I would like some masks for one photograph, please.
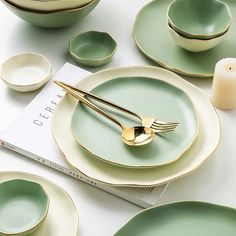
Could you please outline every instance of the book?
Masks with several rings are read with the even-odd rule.
[[[65,94],[63,90],[50,81],[38,94],[25,108],[12,124],[0,133],[0,144],[5,147],[43,164],[80,180],[96,187],[97,188],[107,192],[145,208],[158,204],[164,193],[168,185],[166,184],[155,187],[142,188],[109,186],[105,184],[95,181],[85,176],[81,173],[71,168],[64,158],[53,138],[51,132],[51,118],[55,108]],[[91,73],[73,65],[66,63],[58,73],[53,77],[56,80],[62,81],[73,84]]]

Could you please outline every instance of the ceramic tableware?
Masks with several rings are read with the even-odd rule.
[[[174,0],[169,6],[167,12],[167,18],[169,23],[175,31],[185,36],[193,38],[207,39],[216,37],[223,34],[228,30],[231,24],[232,18],[229,8],[227,4],[221,1],[215,0]]]
[[[9,0],[9,3],[21,7],[19,8],[23,8],[36,11],[54,11],[68,9],[72,9],[81,7],[91,2],[93,0],[69,0],[71,1],[65,0],[36,0],[38,1],[32,0]]]
[[[135,111],[142,114],[147,114],[153,117],[158,117],[162,120],[177,120],[179,124],[175,131],[161,136],[157,136],[149,145],[137,148],[125,146],[120,138],[119,127],[101,117],[80,103],[76,107],[72,116],[71,129],[74,136],[81,146],[96,157],[104,161],[112,164],[130,168],[151,168],[168,164],[177,160],[191,145],[197,136],[199,129],[198,118],[193,105],[187,94],[179,88],[172,85],[161,80],[137,76],[139,77],[120,77],[100,84],[91,91],[91,92]],[[137,125],[137,121],[130,119],[122,113],[116,113],[120,122],[128,127],[132,127]]]
[[[199,89],[181,78],[175,74],[164,69],[153,67],[144,67],[132,67],[112,69],[99,72],[87,77],[78,83],[78,87],[88,91],[107,81],[114,80],[121,77],[148,77],[165,81],[179,88],[187,94],[191,99],[199,116],[200,122],[200,127],[199,134],[189,150],[178,160],[168,165],[160,167],[144,169],[135,169],[125,168],[109,164],[94,158],[79,145],[72,135],[70,128],[70,119],[76,106],[78,101],[69,95],[65,96],[58,105],[53,114],[52,121],[52,134],[58,146],[61,150],[67,162],[81,173],[99,182],[115,186],[130,186],[143,187],[159,185],[188,174],[192,172],[206,161],[216,149],[220,141],[220,126],[218,117],[208,97]]]
[[[182,35],[181,35],[177,32],[168,24],[167,26],[170,34],[173,39],[177,45],[189,51],[195,52],[199,52],[208,50],[215,47],[216,46],[223,40],[227,33],[226,31],[225,34],[224,34],[214,38],[208,39],[200,39],[188,38]]]
[[[91,31],[86,31],[88,32],[81,33],[77,35],[70,41],[69,46],[69,52],[72,57],[78,62],[81,64],[88,66],[99,66],[105,64],[109,62],[116,51],[117,47],[117,45],[115,41],[110,34],[109,34],[105,32]]]
[[[31,10],[27,10],[23,8],[18,7],[12,4],[6,0],[2,0],[2,1],[6,6],[6,7],[19,17],[25,21],[31,24],[43,27],[50,28],[54,28],[67,26],[80,21],[82,19],[87,15],[96,7],[100,0],[93,0],[89,3],[84,6],[77,8],[67,10],[63,10],[51,12],[39,12]]]
[[[27,92],[36,90],[43,86],[50,78],[52,68],[49,60],[45,57],[41,55],[33,53],[23,53],[11,57],[2,64],[0,72],[0,76],[7,86],[12,89],[21,92]]]
[[[0,183],[0,235],[6,236],[7,235],[17,235],[22,236],[31,233],[39,228],[39,227],[45,219],[47,215],[49,207],[49,199],[46,193],[40,184],[34,182],[28,181],[21,179],[15,179]]]
[[[158,206],[144,210],[140,212],[132,218],[113,235],[118,236],[125,236],[129,235],[142,236],[152,236],[156,235],[167,236],[173,235],[178,236],[211,236],[234,235],[236,231],[236,226],[235,222],[236,214],[236,209],[204,202],[193,202],[179,202]]]
[[[61,188],[53,183],[42,177],[22,172],[0,172],[0,184],[4,182],[13,180],[18,179],[22,179],[26,181],[32,181],[41,185],[47,194],[50,200],[50,204],[47,216],[45,220],[41,226],[37,230],[30,234],[30,236],[40,236],[44,235],[47,236],[51,235],[62,236],[68,235],[73,236],[77,236],[78,226],[78,213],[72,200],[68,194]]]
[[[214,48],[200,53],[195,53],[189,52],[181,48],[173,41],[166,25],[166,14],[168,6],[173,0],[155,0],[144,6],[138,14],[135,21],[133,29],[133,37],[138,47],[146,56],[164,67],[181,74],[197,77],[213,77],[215,65],[220,59],[228,57],[236,57],[236,49],[235,45],[236,31],[236,20],[234,16],[236,16],[236,2],[231,0],[226,0],[224,1],[230,8],[231,13],[233,16],[232,26],[224,40]]]

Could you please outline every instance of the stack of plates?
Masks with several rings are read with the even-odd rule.
[[[55,110],[52,121],[52,132],[56,142],[64,154],[66,159],[75,169],[94,180],[111,185],[140,187],[149,186],[156,186],[188,174],[200,166],[214,151],[220,142],[220,126],[218,117],[208,98],[202,91],[173,73],[163,69],[151,67],[130,67],[106,70],[91,75],[77,84],[81,88],[99,95],[143,115],[155,117],[163,120],[181,122],[174,132],[162,135],[157,135],[151,144],[141,147],[129,147],[122,143],[119,129],[115,126],[95,113],[90,109],[82,105],[78,101],[67,94],[62,100]],[[134,125],[134,120],[129,120],[121,114],[114,113],[125,125]]]

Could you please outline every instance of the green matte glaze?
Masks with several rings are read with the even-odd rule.
[[[50,28],[63,27],[77,22],[81,20],[87,15],[96,7],[100,0],[94,0],[90,3],[80,8],[78,8],[70,10],[64,10],[52,12],[35,12],[16,7],[5,0],[1,1],[15,14],[22,19],[31,24],[43,27]]]
[[[135,216],[119,230],[115,234],[115,236],[189,236],[233,236],[236,232],[236,226],[235,222],[236,216],[236,210],[234,209],[209,203],[199,202],[177,202],[148,209],[141,212]]]
[[[167,164],[177,160],[192,143],[198,133],[198,118],[192,103],[189,98],[182,90],[163,81],[145,77],[121,77],[104,83],[92,90],[93,93],[110,100],[144,116],[150,116],[159,118],[160,120],[181,122],[175,131],[161,135],[157,135],[151,143],[147,145],[138,147],[131,147],[124,144],[121,138],[121,129],[116,125],[89,108],[79,103],[75,109],[72,118],[71,127],[74,136],[84,148],[100,159],[106,162],[117,165],[132,168],[144,168],[153,167]],[[122,113],[117,112],[113,114],[127,127],[138,125],[139,121],[127,116]],[[109,108],[109,112],[114,111]]]
[[[48,211],[49,203],[49,199],[41,186],[37,183],[24,180],[20,179],[14,179],[16,180],[7,181],[0,184],[0,235],[25,235],[32,232],[37,229],[37,228],[46,216]]]
[[[95,31],[90,31],[83,33],[79,34],[72,39],[69,44],[69,51],[72,57],[78,62],[84,65],[89,66],[97,66],[105,64],[109,62],[116,51],[117,45],[115,41],[108,33]]]
[[[216,0],[175,0],[169,7],[167,12],[168,16],[168,20],[172,27],[178,32],[189,37],[204,38],[210,38],[215,37],[225,32],[229,28],[232,18],[228,6],[224,3],[220,1]]]
[[[216,63],[223,58],[228,57],[236,57],[236,49],[235,45],[236,33],[236,1],[232,0],[226,0],[223,2],[227,3],[233,16],[233,21],[229,31],[223,42],[212,49],[204,52],[195,53],[187,51],[181,48],[174,42],[169,33],[166,21],[166,15],[168,6],[173,0],[155,0],[148,4],[138,13],[133,30],[133,36],[140,50],[149,58],[161,65],[173,71],[190,76],[203,77],[209,77],[213,76]]]

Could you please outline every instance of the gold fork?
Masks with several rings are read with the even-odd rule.
[[[54,81],[58,86],[62,85],[71,89],[90,98],[109,106],[114,108],[118,110],[126,113],[137,118],[141,121],[141,123],[143,126],[151,128],[155,133],[162,133],[174,131],[176,127],[177,127],[179,123],[177,122],[169,122],[161,121],[155,118],[151,117],[143,117],[136,113],[118,105],[110,101],[104,99],[98,96],[92,94],[81,89],[75,87],[66,83],[59,81]]]

